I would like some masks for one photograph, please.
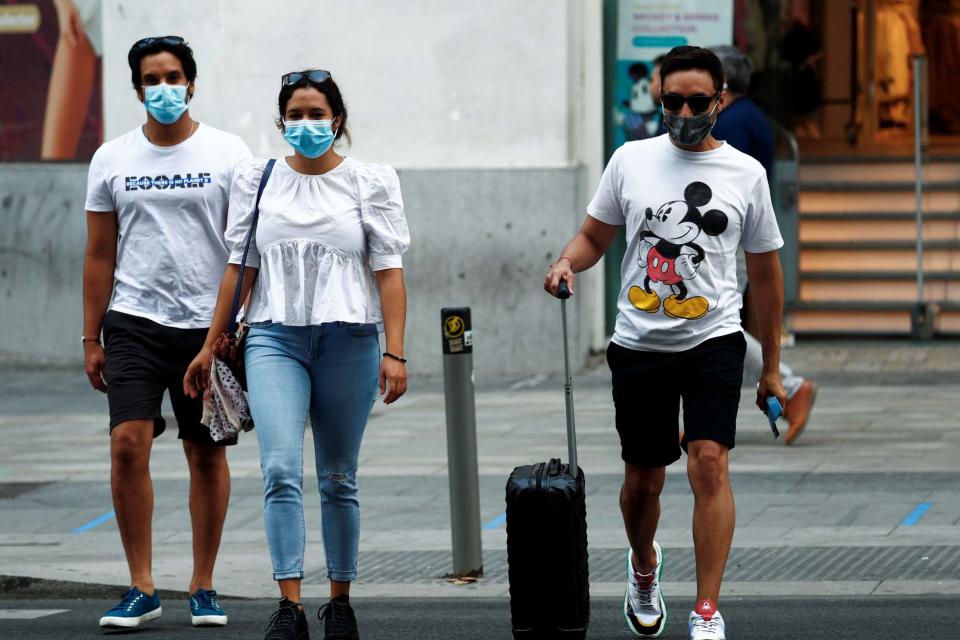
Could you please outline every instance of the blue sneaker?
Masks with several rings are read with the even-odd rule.
[[[227,624],[227,616],[217,600],[217,593],[213,590],[206,590],[198,587],[197,591],[190,595],[191,621],[193,626],[223,626]]]
[[[160,617],[162,612],[161,604],[158,595],[149,596],[134,586],[122,596],[119,603],[106,613],[99,621],[99,627],[117,627],[128,628],[137,627],[142,624]]]

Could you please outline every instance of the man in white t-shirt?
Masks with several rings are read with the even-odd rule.
[[[624,613],[629,629],[637,636],[655,637],[661,634],[667,617],[659,582],[664,561],[655,539],[666,466],[681,458],[681,446],[688,451],[688,477],[695,497],[693,535],[697,564],[697,603],[688,621],[691,640],[724,640],[726,631],[716,604],[734,530],[735,511],[728,471],[728,452],[734,445],[745,345],[738,315],[742,302],[736,283],[736,249],[743,246],[760,320],[764,365],[756,400],[762,410],[771,395],[786,403],[778,368],[783,286],[777,249],[782,245],[763,167],[754,159],[713,138],[710,133],[723,97],[724,78],[720,60],[705,48],[683,46],[670,50],[661,64],[661,100],[667,135],[625,144],[613,153],[582,227],[547,273],[545,288],[554,295],[562,279],[573,289],[574,274],[593,266],[606,251],[620,226],[626,225],[628,245],[621,271],[622,282],[615,333],[607,352],[625,471],[620,501],[629,543]],[[682,401],[685,435],[678,443],[678,418]]]
[[[192,522],[194,571],[188,588],[193,625],[225,625],[227,620],[213,590],[212,575],[229,498],[230,480],[225,447],[214,443],[201,421],[202,403],[184,395],[181,381],[188,365],[205,340],[228,257],[224,234],[234,164],[252,154],[239,138],[193,120],[188,111],[197,71],[191,48],[178,36],[144,38],[133,45],[128,55],[133,85],[147,112],[145,124],[101,146],[90,163],[86,201],[88,234],[84,268],[84,298],[83,343],[87,377],[94,388],[107,394],[110,412],[111,478],[115,513],[131,576],[131,590],[99,621],[102,627],[134,627],[160,616],[161,609],[152,578],[151,528],[153,496],[149,462],[152,440],[166,429],[161,407],[164,390],[168,392],[190,471],[190,507]]]

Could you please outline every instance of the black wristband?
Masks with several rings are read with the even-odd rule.
[[[398,356],[389,352],[385,352],[384,351],[383,356],[393,359],[405,364],[407,361],[406,359]]]

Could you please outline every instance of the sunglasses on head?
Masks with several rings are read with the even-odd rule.
[[[299,84],[305,78],[314,83],[320,83],[332,77],[329,71],[319,69],[300,72],[292,72],[284,74],[281,78],[282,85],[286,86]]]
[[[717,98],[719,94],[712,96],[695,95],[687,97],[671,93],[661,95],[661,101],[664,108],[669,111],[673,112],[677,112],[681,111],[685,103],[689,105],[692,112],[696,115],[700,115],[708,112],[713,101]]]
[[[185,40],[180,36],[172,36],[152,37],[147,37],[137,41],[132,48],[134,50],[141,50],[149,47],[155,44],[159,43],[171,46],[179,46],[185,44]]]

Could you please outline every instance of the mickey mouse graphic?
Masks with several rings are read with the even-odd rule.
[[[727,229],[728,221],[726,214],[715,209],[702,214],[699,209],[711,201],[712,191],[706,183],[692,182],[684,189],[684,200],[670,201],[660,206],[655,214],[649,206],[645,212],[645,221],[640,234],[638,265],[647,272],[642,286],[631,286],[627,295],[634,307],[648,313],[656,313],[662,304],[659,295],[651,289],[651,281],[667,285],[673,294],[663,301],[664,312],[668,317],[692,320],[703,317],[709,310],[709,301],[701,296],[687,298],[688,290],[684,282],[694,279],[705,257],[704,249],[693,242],[701,233],[717,237]]]

